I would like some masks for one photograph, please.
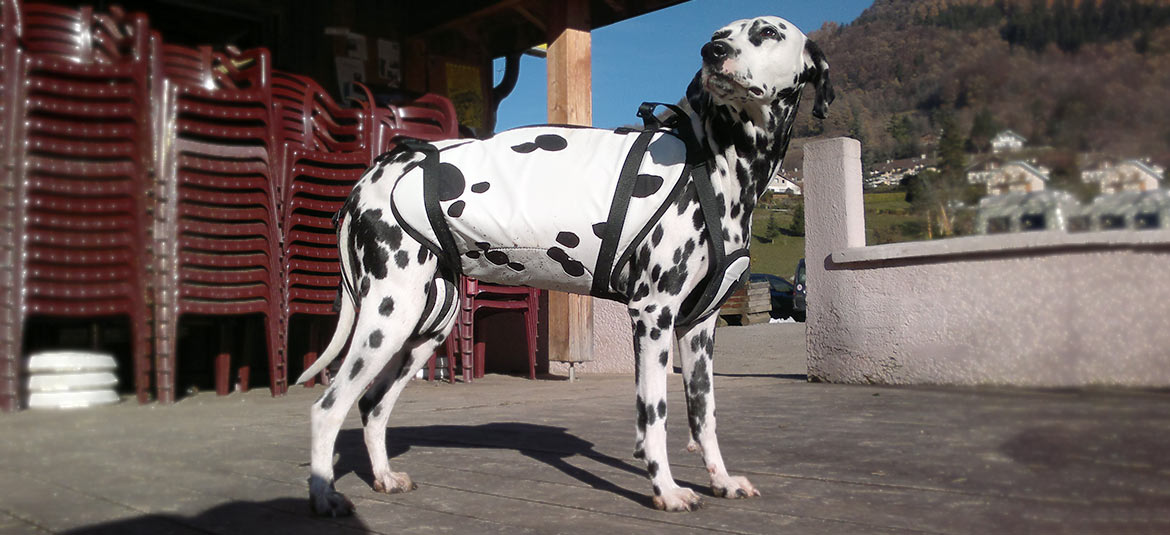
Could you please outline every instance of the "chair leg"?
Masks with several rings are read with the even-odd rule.
[[[151,350],[149,329],[144,317],[140,315],[132,315],[131,320],[132,349],[134,354],[135,386],[137,399],[140,404],[144,404],[150,402],[151,362]]]
[[[473,381],[474,367],[473,358],[474,324],[474,309],[465,309],[464,313],[463,330],[463,335],[460,342],[461,348],[461,360],[463,368],[463,379],[465,383],[469,383]]]
[[[447,358],[447,372],[448,382],[452,384],[455,382],[455,357],[461,353],[461,338],[457,337],[452,337],[448,339],[446,346]]]
[[[485,369],[485,362],[486,344],[483,342],[474,342],[473,346],[474,364],[474,377],[477,379],[484,377]]]
[[[535,306],[531,306],[524,313],[526,321],[528,358],[529,370],[529,379],[535,380],[536,376],[535,372],[536,364],[537,340],[537,310]]]
[[[303,361],[303,365],[305,370],[312,366],[319,356],[317,352],[319,339],[319,326],[316,321],[309,320],[309,351],[304,354]],[[316,376],[306,381],[304,385],[307,389],[316,385]]]
[[[287,367],[285,363],[285,353],[282,341],[284,337],[282,330],[281,319],[278,312],[270,312],[265,314],[266,350],[269,372],[270,392],[273,397],[280,396],[287,392]]]

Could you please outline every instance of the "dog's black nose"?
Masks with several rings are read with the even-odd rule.
[[[701,54],[705,62],[710,63],[715,63],[725,59],[731,54],[732,48],[724,42],[720,41],[712,41],[701,47]]]

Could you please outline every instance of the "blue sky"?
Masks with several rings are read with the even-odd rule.
[[[776,15],[791,21],[806,33],[816,30],[826,21],[849,23],[871,4],[873,0],[824,0],[819,2],[767,0],[693,0],[679,5],[595,30],[592,36],[593,94],[593,126],[610,128],[637,122],[635,112],[642,101],[676,102],[700,66],[699,49],[716,29],[734,20],[763,15]],[[547,122],[545,60],[525,55],[522,61],[519,81],[513,93],[502,102],[499,108],[497,130]],[[497,59],[494,69],[496,82],[503,74],[503,61]]]

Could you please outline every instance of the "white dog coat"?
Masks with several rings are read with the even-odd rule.
[[[627,292],[619,286],[621,270],[667,208],[674,203],[693,173],[685,142],[669,130],[651,129],[646,132],[558,126],[539,126],[508,130],[486,140],[447,140],[427,144],[407,142],[407,146],[427,156],[397,179],[389,203],[395,219],[406,231],[463,274],[493,283],[535,286],[622,300]],[[723,260],[696,293],[713,294],[690,301],[703,309],[691,310],[690,319],[699,318],[718,307],[748,267],[747,252],[745,248],[728,255],[714,255]]]

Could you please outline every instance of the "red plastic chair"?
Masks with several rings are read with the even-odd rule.
[[[209,316],[222,324],[224,317],[257,314],[264,319],[271,394],[284,394],[288,382],[284,357],[283,286],[279,221],[276,198],[276,178],[279,174],[267,51],[262,49],[236,53],[190,51],[182,55],[179,47],[166,47],[170,63],[164,61],[167,89],[160,102],[163,125],[161,130],[172,136],[159,155],[163,175],[157,195],[161,205],[156,212],[156,249],[159,253],[156,333],[159,401],[172,402],[175,398],[178,323],[187,315]],[[219,394],[227,394],[231,356],[223,346],[215,360],[216,388]],[[209,58],[212,64],[180,69],[179,64],[191,66],[191,57]],[[240,381],[245,390],[250,369],[239,365]]]
[[[524,317],[529,367],[529,379],[535,379],[537,330],[540,290],[534,288],[506,286],[482,283],[473,278],[463,277],[462,308],[458,324],[464,381],[469,382],[474,378],[483,378],[485,365],[482,351],[475,351],[476,346],[474,325],[476,313],[483,309],[512,310],[522,312]]]
[[[92,12],[37,4],[26,6],[34,31],[23,33],[30,50],[44,50],[20,60],[20,88],[14,90],[13,141],[18,178],[10,191],[17,208],[10,214],[20,222],[13,231],[18,240],[11,265],[13,296],[9,343],[19,353],[22,320],[32,316],[93,319],[120,315],[129,319],[134,383],[140,403],[148,400],[151,364],[148,295],[149,171],[153,142],[149,119],[148,58],[145,17],[94,17]],[[47,43],[57,19],[73,21],[68,45]],[[94,36],[105,35],[100,54],[93,54]]]
[[[458,121],[455,109],[450,100],[445,97],[434,94],[426,94],[410,102],[392,106],[397,117],[396,134],[427,140],[449,139],[459,137]]]
[[[365,121],[360,110],[340,107],[313,79],[287,72],[273,71],[273,101],[281,105],[280,119],[282,123],[279,135],[282,141],[300,147],[327,152],[369,151],[369,145],[364,126]]]

